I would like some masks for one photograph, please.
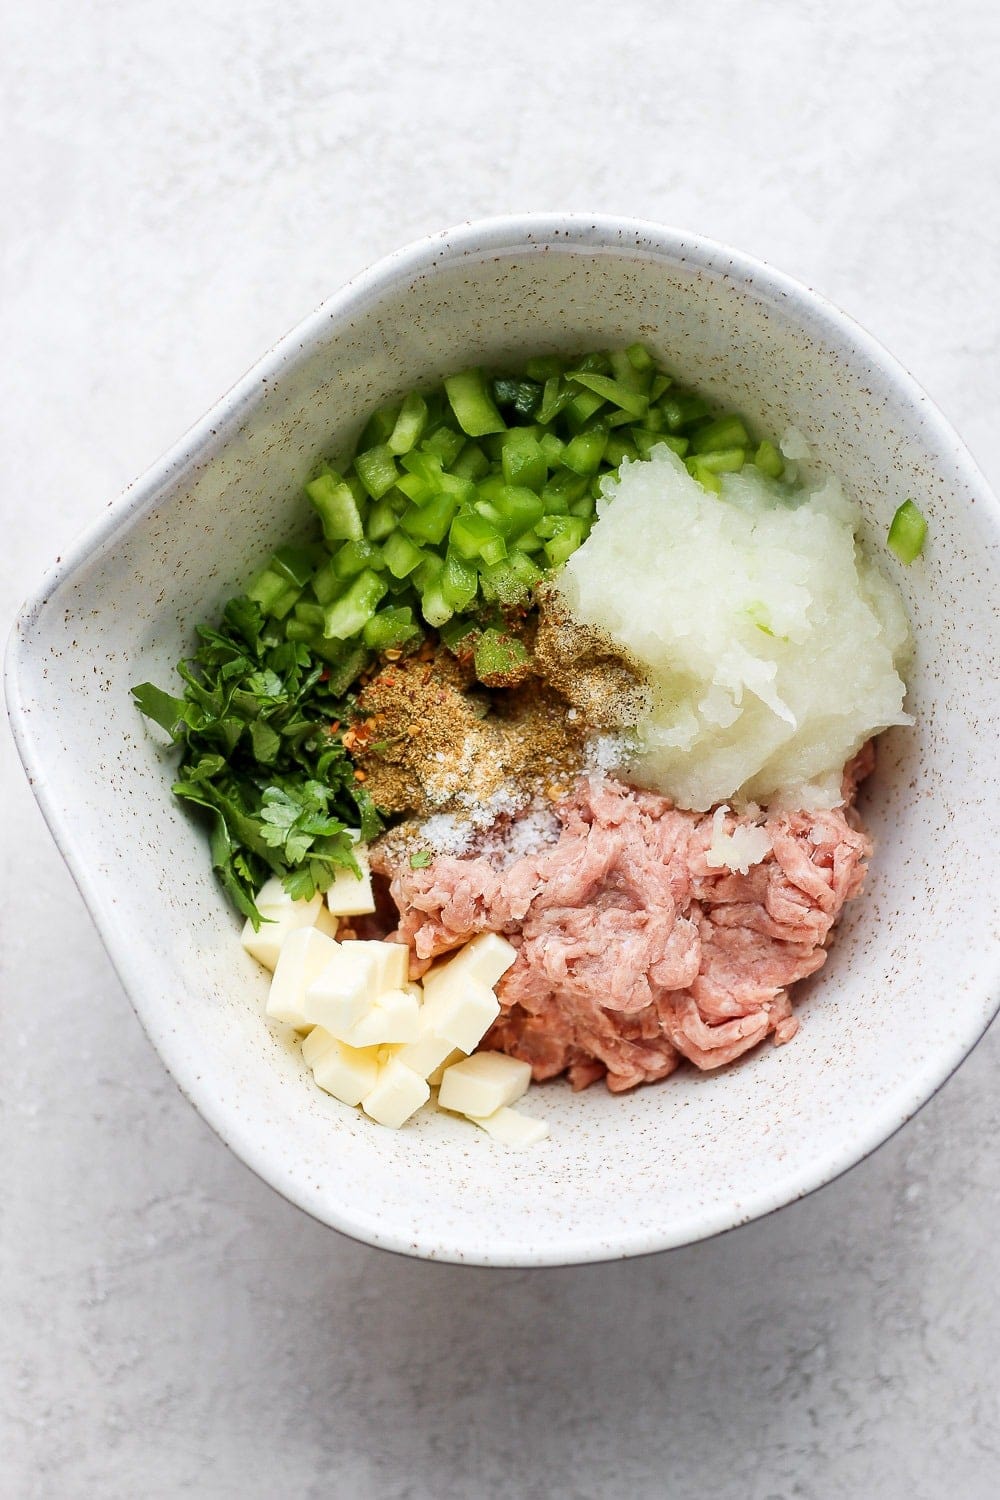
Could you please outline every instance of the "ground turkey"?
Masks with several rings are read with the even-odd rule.
[[[713,816],[680,811],[665,799],[604,778],[588,777],[557,808],[562,827],[558,842],[503,867],[491,858],[438,856],[429,867],[385,869],[400,917],[396,936],[410,944],[418,974],[436,957],[485,929],[505,933],[520,954],[497,989],[504,1008],[485,1043],[531,1062],[536,1081],[566,1072],[577,1089],[603,1076],[616,1092],[666,1077],[684,1057],[702,1070],[723,1066],[773,1033],[776,1042],[788,1041],[797,1031],[787,987],[822,966],[830,933],[845,901],[860,893],[871,845],[851,808],[773,814],[763,823],[772,849],[744,875],[708,864]],[[848,769],[844,787],[849,800],[872,761],[868,749]],[[726,814],[727,830],[739,820]]]

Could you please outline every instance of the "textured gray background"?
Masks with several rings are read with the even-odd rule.
[[[141,1033],[1,734],[0,1015],[0,1494],[3,1500],[126,1497],[539,1497],[986,1499],[1000,1493],[997,1091],[1000,1033],[994,1030],[939,1098],[877,1156],[813,1199],[716,1242],[633,1264],[528,1273],[475,1271],[405,1262],[337,1238],[277,1199],[228,1154],[177,1094]],[[425,231],[489,212],[572,207],[650,216],[733,242],[827,292],[888,343],[953,417],[994,482],[1000,481],[997,138],[998,12],[990,0],[875,0],[593,4],[326,3],[9,0],[0,63],[5,153],[0,624],[59,546],[205,409],[267,344],[364,263]]]

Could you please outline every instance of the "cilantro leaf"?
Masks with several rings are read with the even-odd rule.
[[[377,836],[384,824],[370,796],[354,778],[354,767],[333,724],[349,724],[353,713],[348,688],[370,658],[358,648],[333,668],[302,643],[286,640],[282,624],[267,618],[254,600],[230,599],[219,626],[199,625],[195,653],[177,666],[184,688],[176,697],[147,682],[132,690],[138,707],[171,736],[182,752],[174,792],[207,820],[212,862],[221,883],[236,909],[259,925],[254,893],[269,875],[279,875],[291,895],[309,897],[328,888],[340,868],[358,870],[350,829],[357,828],[365,843]]]
[[[155,722],[176,740],[181,736],[187,703],[185,699],[170,695],[153,684],[148,682],[132,687],[131,693],[142,713]]]

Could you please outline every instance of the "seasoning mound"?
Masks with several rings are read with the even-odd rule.
[[[373,801],[388,814],[405,819],[390,829],[383,840],[394,850],[427,848],[438,852],[463,853],[480,837],[534,802],[554,802],[566,794],[587,761],[590,724],[571,703],[535,673],[520,684],[490,691],[476,681],[471,662],[442,647],[386,664],[363,688],[357,699],[360,718],[351,731],[351,749]]]

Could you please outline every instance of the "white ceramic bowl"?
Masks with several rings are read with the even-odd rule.
[[[116,502],[43,583],[18,620],[7,660],[9,701],[19,746],[37,796],[143,1023],[181,1088],[234,1151],[274,1187],[322,1221],[375,1244],[426,1257],[500,1265],[564,1263],[639,1254],[685,1243],[744,1222],[817,1188],[871,1151],[928,1099],[981,1035],[997,1006],[996,676],[989,659],[997,611],[998,506],[958,437],[906,372],[854,323],[810,291],[741,254],[649,223],[548,215],[470,224],[402,250],[349,284],[274,349],[170,453]],[[773,435],[793,422],[864,504],[871,541],[906,593],[918,645],[910,701],[917,727],[888,736],[864,804],[879,845],[866,899],[850,907],[825,970],[800,993],[801,1034],[787,1048],[764,1048],[719,1076],[682,1072],[664,1084],[614,1098],[599,1086],[575,1097],[561,1082],[536,1090],[531,1109],[551,1121],[551,1140],[533,1151],[507,1154],[469,1126],[430,1112],[399,1133],[380,1129],[309,1085],[296,1047],[262,1020],[265,978],[237,945],[238,924],[210,873],[202,832],[171,798],[169,759],[130,703],[129,684],[150,678],[166,686],[194,631],[306,517],[300,482],[318,450],[346,449],[371,406],[463,364],[516,362],[528,352],[619,345],[640,337],[690,383],[742,410]],[[894,508],[912,494],[930,520],[927,556],[907,571],[881,550]]]

